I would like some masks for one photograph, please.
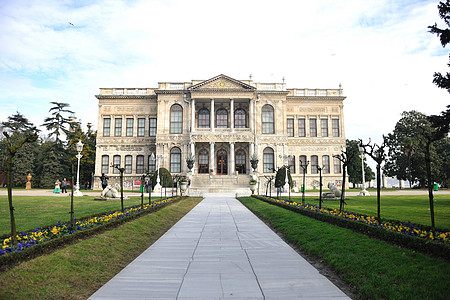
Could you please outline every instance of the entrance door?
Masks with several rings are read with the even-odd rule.
[[[219,150],[217,153],[217,175],[227,175],[228,166],[227,161],[227,152],[224,150]]]
[[[246,157],[245,152],[241,149],[240,149],[236,151],[236,170],[238,173],[239,174],[246,174]]]

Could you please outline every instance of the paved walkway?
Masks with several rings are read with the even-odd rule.
[[[198,205],[149,248],[89,298],[93,300],[108,299],[221,299],[281,299],[285,300],[296,299],[350,299],[289,246],[277,235],[230,194],[210,194]]]

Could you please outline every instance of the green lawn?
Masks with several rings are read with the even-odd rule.
[[[318,258],[333,269],[341,278],[347,282],[360,299],[447,299],[450,291],[450,263],[442,259],[432,258],[424,254],[398,247],[353,231],[313,219],[250,197],[239,199],[257,215],[272,227],[291,243],[309,255]]]
[[[198,203],[201,198],[188,198],[141,217],[88,239],[78,241],[77,243],[25,262],[11,269],[0,274],[0,299],[86,299],[91,295],[152,244]]]
[[[59,219],[63,222],[70,220],[70,197],[37,196],[13,196],[13,202],[17,231],[23,231],[37,228],[41,226],[55,224]],[[121,209],[121,200],[95,201],[93,196],[83,196],[81,197],[74,197],[74,218],[80,218],[86,216],[109,211]],[[0,235],[10,233],[10,218],[8,201],[7,196],[0,196]],[[124,198],[124,207],[140,204],[141,200],[140,197],[130,197],[128,200]],[[148,198],[144,197],[144,203],[148,203]],[[152,197],[152,199],[159,199],[159,197]]]
[[[409,221],[416,224],[431,225],[428,196],[424,195],[381,195],[381,217],[384,219],[393,219],[405,222]],[[345,210],[373,216],[377,216],[377,199],[373,192],[371,196],[349,196],[346,202]],[[434,198],[435,219],[436,227],[448,230],[450,230],[450,195],[435,195]],[[327,200],[322,205],[331,208],[335,208],[339,209],[339,200],[333,201]],[[318,205],[317,197],[306,197],[305,202]],[[291,201],[301,202],[301,197],[291,197]]]

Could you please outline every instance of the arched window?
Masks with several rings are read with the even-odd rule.
[[[170,156],[170,172],[173,173],[180,173],[181,171],[181,151],[179,148],[175,147],[171,149]]]
[[[171,107],[170,114],[170,133],[182,133],[182,120],[183,110],[181,106],[177,104],[176,104]]]
[[[271,173],[274,172],[274,153],[273,149],[268,147],[269,148],[264,149],[263,156],[263,172],[267,173]]]
[[[199,174],[208,174],[209,172],[209,152],[205,149],[201,149],[199,152],[198,158],[199,166],[198,170]]]
[[[101,172],[107,174],[108,174],[109,168],[109,156],[107,155],[103,155],[102,158],[102,165]]]
[[[217,128],[227,128],[228,126],[228,114],[227,110],[222,108],[223,109],[218,109],[216,113],[217,124]]]
[[[236,171],[240,174],[246,174],[246,158],[245,151],[241,149],[240,149],[236,151]]]
[[[324,155],[323,157],[322,155],[322,163],[323,173],[325,174],[329,174],[330,172],[330,160],[328,155]]]
[[[199,110],[198,115],[198,128],[209,128],[210,126],[210,114],[208,109],[204,108],[203,108]]]
[[[337,157],[333,157],[334,161],[333,159],[334,165],[334,173],[336,174],[340,174],[341,172],[341,164],[340,160]]]
[[[155,171],[156,167],[156,161],[154,157],[152,161],[152,158],[150,154],[148,157],[148,171],[151,172]]]
[[[303,174],[303,171],[306,175],[307,171],[307,159],[305,155],[301,155],[300,157],[299,155],[300,168],[300,170]]]
[[[144,156],[142,155],[138,155],[136,158],[136,173],[139,174],[143,174],[144,172]]]
[[[270,105],[264,105],[262,109],[262,133],[265,134],[273,134],[274,132],[274,110],[272,106]]]
[[[121,156],[119,155],[114,155],[113,158],[113,165],[119,167],[121,167]],[[118,169],[114,167],[113,169],[113,173],[115,174],[119,174],[120,173]]]
[[[288,165],[290,169],[290,173],[293,174],[297,173],[296,172],[295,167],[295,157],[294,155],[290,155],[288,158]]]
[[[235,116],[234,120],[235,122],[234,127],[237,128],[247,128],[246,119],[246,113],[244,109],[243,109],[240,108],[235,110]]]
[[[127,155],[126,157],[125,155],[125,174],[131,174],[132,172],[132,157],[131,155]]]
[[[314,155],[312,155],[311,158],[311,173],[313,174],[317,174],[318,172],[318,156]]]

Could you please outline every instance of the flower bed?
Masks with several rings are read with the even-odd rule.
[[[11,241],[11,237],[0,238],[0,257],[4,256],[8,254],[18,253],[27,249],[38,246],[44,247],[54,241],[59,239],[60,243],[53,243],[53,245],[57,245],[75,237],[80,238],[86,231],[88,236],[93,233],[95,228],[108,227],[104,225],[115,223],[121,223],[125,221],[141,215],[144,213],[149,212],[182,198],[180,197],[167,198],[160,201],[152,202],[152,204],[144,204],[141,209],[141,205],[137,205],[125,208],[123,213],[121,210],[109,212],[74,220],[74,227],[70,230],[70,222],[63,223],[59,221],[55,224],[44,228],[40,227],[30,232],[21,232],[17,235],[18,245],[12,248]]]
[[[296,203],[285,200],[262,196],[252,196],[272,204],[278,205],[319,220],[328,222],[343,227],[349,228],[399,245],[450,259],[450,232],[431,231],[429,227],[420,225],[416,225],[409,222],[403,223],[399,221],[389,220],[382,220],[381,225],[375,217],[346,211],[340,212],[336,209],[332,209],[325,207],[321,209],[316,205]]]

